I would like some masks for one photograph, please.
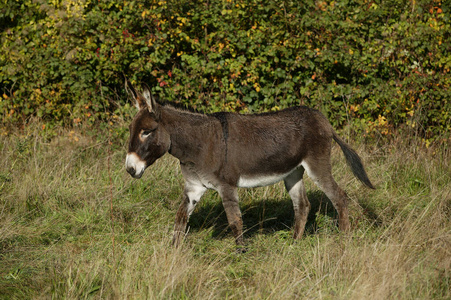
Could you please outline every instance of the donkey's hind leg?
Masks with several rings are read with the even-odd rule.
[[[304,231],[311,205],[310,204],[307,197],[303,180],[304,169],[303,167],[299,167],[284,179],[285,186],[292,200],[295,216],[294,232],[293,237],[295,239],[300,239],[302,236]]]
[[[331,201],[338,213],[339,217],[339,227],[341,231],[348,231],[350,228],[350,224],[348,211],[347,196],[345,192],[341,189],[333,178],[331,168],[330,159],[328,156],[327,158],[309,159],[304,160],[302,164],[308,175],[314,182],[326,195]]]

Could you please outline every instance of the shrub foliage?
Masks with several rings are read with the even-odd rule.
[[[297,104],[320,108],[337,128],[353,121],[353,127],[365,134],[388,134],[400,128],[407,128],[429,140],[450,130],[451,98],[451,69],[450,7],[440,0],[390,1],[346,0],[331,1],[195,0],[139,0],[133,1],[81,0],[6,0],[0,11],[1,46],[0,57],[0,115],[4,124],[10,124],[36,115],[50,123],[71,125],[105,119],[112,113],[128,107],[124,88],[124,77],[136,84],[145,81],[160,98],[189,106],[201,111],[211,112],[221,110],[252,112],[274,110]]]

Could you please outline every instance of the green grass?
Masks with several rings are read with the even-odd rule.
[[[312,206],[304,238],[296,243],[291,239],[293,214],[290,200],[282,185],[239,191],[246,230],[247,254],[236,254],[219,196],[214,191],[207,192],[192,216],[188,235],[181,249],[174,249],[170,246],[174,217],[180,201],[183,182],[177,161],[168,155],[149,168],[141,180],[134,180],[124,171],[125,139],[118,139],[109,146],[106,132],[102,132],[96,139],[80,132],[61,131],[58,137],[48,140],[41,137],[30,127],[23,132],[0,137],[0,299],[48,298],[89,299],[365,299],[451,299],[450,273],[451,261],[451,156],[448,148],[422,151],[415,141],[370,147],[356,147],[365,163],[369,176],[377,187],[375,191],[364,188],[351,174],[338,147],[333,150],[333,171],[337,181],[349,194],[352,229],[348,235],[337,231],[336,214],[327,198],[307,179],[307,187]]]

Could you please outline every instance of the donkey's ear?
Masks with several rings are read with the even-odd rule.
[[[147,106],[146,100],[145,102],[143,98],[137,91],[136,91],[132,85],[128,83],[127,78],[125,81],[125,88],[128,94],[131,95],[133,105],[139,110]]]
[[[143,98],[145,99],[147,107],[149,111],[155,113],[157,116],[159,112],[159,106],[157,102],[153,96],[148,86],[144,84],[142,86],[143,94]]]

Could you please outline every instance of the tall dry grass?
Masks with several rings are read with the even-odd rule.
[[[338,233],[335,213],[326,197],[307,179],[307,187],[312,206],[305,237],[296,243],[291,240],[292,211],[291,203],[281,183],[271,187],[240,191],[249,252],[236,255],[218,195],[212,191],[207,193],[190,220],[190,230],[181,249],[170,248],[171,231],[183,184],[177,161],[167,155],[149,169],[141,180],[133,180],[123,171],[124,141],[118,140],[110,146],[106,134],[93,137],[81,132],[61,131],[58,137],[48,141],[40,137],[37,130],[28,128],[28,132],[0,137],[0,298],[9,299],[39,298],[96,299],[392,299],[451,299],[450,285],[451,243],[451,173],[449,148],[423,149],[413,141],[358,148],[370,177],[377,186],[375,191],[366,189],[353,177],[336,146],[333,155],[334,175],[339,183],[349,193],[352,230],[349,234]]]

